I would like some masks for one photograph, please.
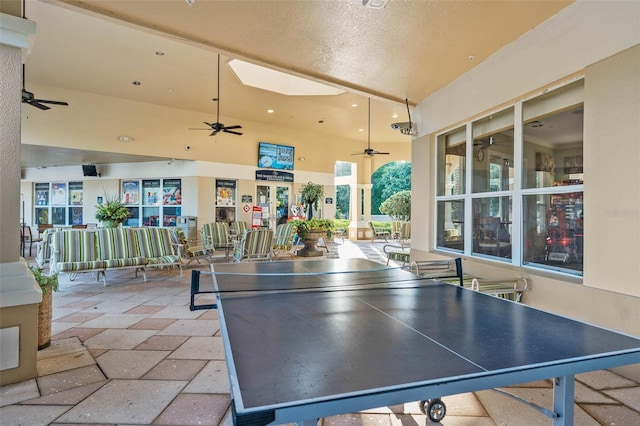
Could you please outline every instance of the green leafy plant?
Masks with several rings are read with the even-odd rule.
[[[297,220],[290,221],[295,227],[298,234],[300,238],[304,238],[307,232],[316,231],[320,231],[326,234],[327,238],[331,238],[332,233],[335,231],[335,224],[332,220],[328,219],[323,219],[314,218],[306,220]]]
[[[97,220],[103,221],[107,221],[119,224],[125,221],[125,220],[132,215],[128,208],[115,196],[110,198],[106,197],[104,202],[96,205],[96,212],[95,216]]]
[[[383,214],[388,214],[394,221],[410,221],[411,217],[411,191],[407,190],[401,191],[394,194],[382,203],[379,209]]]
[[[313,182],[309,182],[300,189],[301,199],[302,203],[307,207],[307,219],[312,219],[312,207],[317,210],[319,202],[324,196],[324,191],[322,185],[311,183]]]
[[[55,273],[48,275],[44,274],[43,269],[32,265],[30,265],[29,268],[33,273],[36,281],[39,285],[44,295],[45,295],[50,291],[57,292],[59,287],[58,275]]]

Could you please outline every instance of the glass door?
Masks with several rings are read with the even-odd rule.
[[[273,183],[265,183],[256,186],[256,205],[262,207],[262,227],[269,227],[275,230],[278,223],[282,222],[286,222],[289,216],[289,211],[291,188],[291,184]]]

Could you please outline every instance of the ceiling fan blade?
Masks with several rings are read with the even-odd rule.
[[[26,103],[33,106],[38,108],[42,110],[48,110],[51,108],[47,106],[39,103],[37,100],[28,100],[30,101],[26,101]]]
[[[56,105],[61,105],[66,106],[70,105],[66,102],[62,101],[57,101],[38,99],[33,99],[37,102],[42,103],[46,103]]]
[[[212,129],[210,128],[188,128],[188,130],[205,130],[209,131]]]
[[[388,155],[391,153],[387,152],[380,152],[376,151],[372,154],[379,155]]]
[[[243,127],[240,125],[235,125],[233,126],[226,126],[225,129],[238,129]]]
[[[241,135],[244,133],[228,130],[228,128],[224,128],[226,129],[223,129],[223,132],[229,133],[237,135]]]

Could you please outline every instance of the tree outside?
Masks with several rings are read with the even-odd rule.
[[[407,190],[411,191],[411,162],[399,161],[383,165],[372,174],[371,215],[385,214],[380,211],[381,204],[393,195],[401,191]]]

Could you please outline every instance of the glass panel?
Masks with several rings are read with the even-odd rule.
[[[277,186],[276,189],[276,223],[278,224],[287,222],[289,216],[288,212],[289,208],[289,187]]]
[[[159,207],[143,207],[143,226],[160,226],[159,215]]]
[[[531,264],[544,265],[552,269],[575,271],[583,272],[583,252],[584,230],[583,221],[584,203],[582,191],[563,194],[544,194],[528,195],[524,197],[524,243],[523,264]]]
[[[65,225],[67,224],[66,219],[66,207],[53,207],[52,210],[52,222],[50,222],[54,225]]]
[[[473,150],[474,156],[472,165],[473,177],[473,193],[514,190],[513,176],[514,172],[513,166],[514,162],[514,116],[513,107],[503,111],[484,118],[473,123]]]
[[[466,137],[465,128],[464,126],[437,137],[437,195],[442,196],[457,195],[464,194],[465,190],[466,150]]]
[[[61,206],[67,205],[67,183],[51,183],[51,205],[63,205]]]
[[[563,185],[583,184],[583,84],[582,80],[526,102],[522,105],[524,118],[523,129],[523,188],[542,188]]]
[[[43,208],[36,208],[35,211],[36,223],[41,224],[49,224],[50,222],[49,214],[49,210],[48,206]]]
[[[127,207],[131,214],[132,215],[123,222],[124,227],[125,226],[129,226],[133,227],[140,226],[140,208],[138,207]]]
[[[161,204],[162,199],[160,189],[160,180],[142,180],[142,189],[144,194],[143,203],[145,205],[157,205]]]
[[[225,222],[230,223],[234,221],[235,221],[235,207],[216,207],[216,222]]]
[[[463,200],[456,200],[452,201],[441,201],[437,203],[438,209],[437,242],[438,247],[462,251],[464,250],[464,204]]]
[[[41,206],[45,206],[49,205],[49,183],[36,183],[35,185],[36,201],[35,205]]]
[[[83,206],[83,182],[69,182],[69,205]]]
[[[164,179],[163,184],[163,205],[181,205],[181,179]]]
[[[181,215],[181,207],[163,207],[163,219],[162,226],[176,226],[177,222],[177,217]]]
[[[262,208],[262,227],[269,227],[269,217],[270,219],[269,211],[271,199],[270,190],[270,186],[266,185],[257,185],[256,189],[257,205]]]
[[[82,207],[70,207],[69,210],[69,224],[72,225],[78,225],[83,223],[83,211]]]
[[[511,258],[512,232],[512,196],[504,196],[502,197],[492,197],[473,199],[473,254],[479,254],[502,258]]]
[[[140,182],[137,180],[128,180],[126,181],[122,181],[122,202],[127,205],[135,205],[139,204],[140,200],[139,198],[140,194]]]

